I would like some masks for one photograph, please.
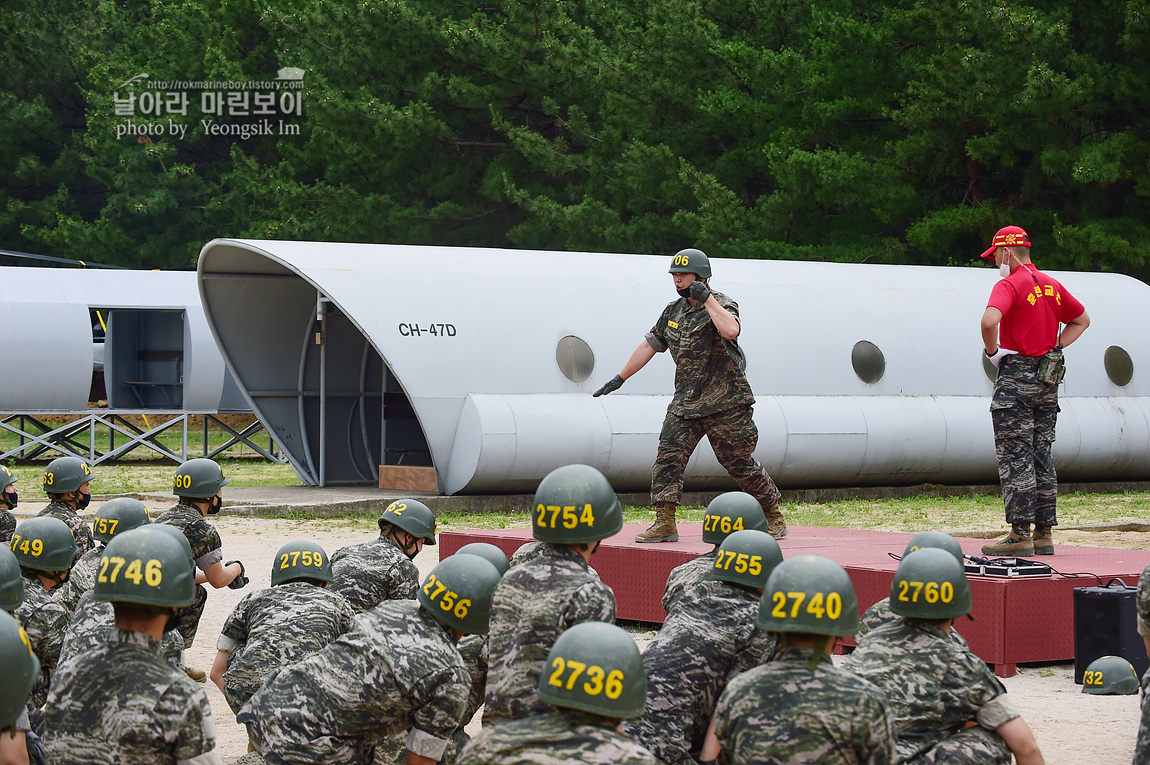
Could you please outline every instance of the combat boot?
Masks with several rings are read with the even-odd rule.
[[[1054,546],[1051,526],[1041,526],[1036,524],[1033,531],[1032,540],[1035,555],[1054,555]]]
[[[786,523],[783,515],[777,504],[769,510],[764,510],[764,514],[766,518],[768,526],[767,531],[775,540],[781,540],[785,538],[788,532]]]
[[[675,519],[677,504],[669,502],[656,503],[656,519],[654,524],[645,531],[636,535],[635,541],[639,543],[672,542],[677,542],[679,538]]]
[[[203,683],[206,682],[207,676],[205,672],[201,670],[189,666],[185,666],[185,672],[189,678],[199,683]]]
[[[982,546],[982,553],[986,555],[1027,557],[1035,555],[1035,548],[1031,536],[1030,523],[1014,523],[1010,533],[1001,540],[993,544]]]

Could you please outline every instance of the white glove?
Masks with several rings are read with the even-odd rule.
[[[996,369],[999,368],[1001,363],[1004,358],[1010,355],[1014,355],[1018,353],[1018,351],[1010,350],[1000,347],[993,355],[987,354],[986,358],[993,364]]]

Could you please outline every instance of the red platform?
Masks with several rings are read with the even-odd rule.
[[[1150,559],[1150,551],[1142,551],[1058,545],[1055,555],[1034,558],[1063,573],[1050,576],[1012,577],[970,576],[975,620],[960,619],[956,626],[974,652],[1005,678],[1014,675],[1016,664],[1072,660],[1074,656],[1073,617],[1073,588],[1101,585],[1116,577],[1133,586]],[[635,544],[632,538],[646,526],[627,526],[617,535],[603,543],[592,559],[592,565],[616,594],[618,619],[660,623],[666,618],[660,602],[668,573],[675,567],[713,548],[701,540],[702,524],[679,525],[679,543]],[[892,532],[791,526],[789,536],[780,543],[785,557],[801,554],[818,554],[836,561],[849,572],[862,610],[886,596],[898,562],[890,554],[900,555],[914,534]],[[532,539],[530,528],[444,532],[439,535],[440,558],[453,553],[465,543],[480,541],[496,544],[510,556],[519,546]],[[965,554],[981,556],[981,547],[988,540],[959,538]]]

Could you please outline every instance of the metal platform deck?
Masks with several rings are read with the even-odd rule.
[[[1073,588],[1102,585],[1117,577],[1133,586],[1150,559],[1150,551],[1142,551],[1058,545],[1055,555],[1034,558],[1061,573],[1045,576],[1011,577],[971,576],[974,620],[961,619],[955,627],[966,637],[972,650],[1004,677],[1013,676],[1017,664],[1072,660],[1074,656],[1073,615]],[[629,526],[602,544],[591,561],[601,577],[616,592],[619,619],[660,623],[666,618],[660,602],[669,570],[712,548],[701,541],[702,525],[679,525],[680,542],[668,544],[636,544],[631,540],[644,526]],[[791,526],[789,535],[781,544],[785,557],[811,553],[834,559],[849,572],[863,610],[887,595],[898,562],[890,554],[900,555],[913,534],[905,533]],[[497,530],[446,531],[440,534],[440,555],[446,557],[468,542],[483,541],[497,545],[509,555],[532,537],[530,528]],[[985,539],[958,539],[966,555],[980,556]]]

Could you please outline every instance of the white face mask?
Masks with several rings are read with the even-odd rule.
[[[1006,260],[999,266],[999,270],[1000,278],[1004,279],[1009,277],[1011,272],[1009,262],[1012,256],[1008,253]]]

